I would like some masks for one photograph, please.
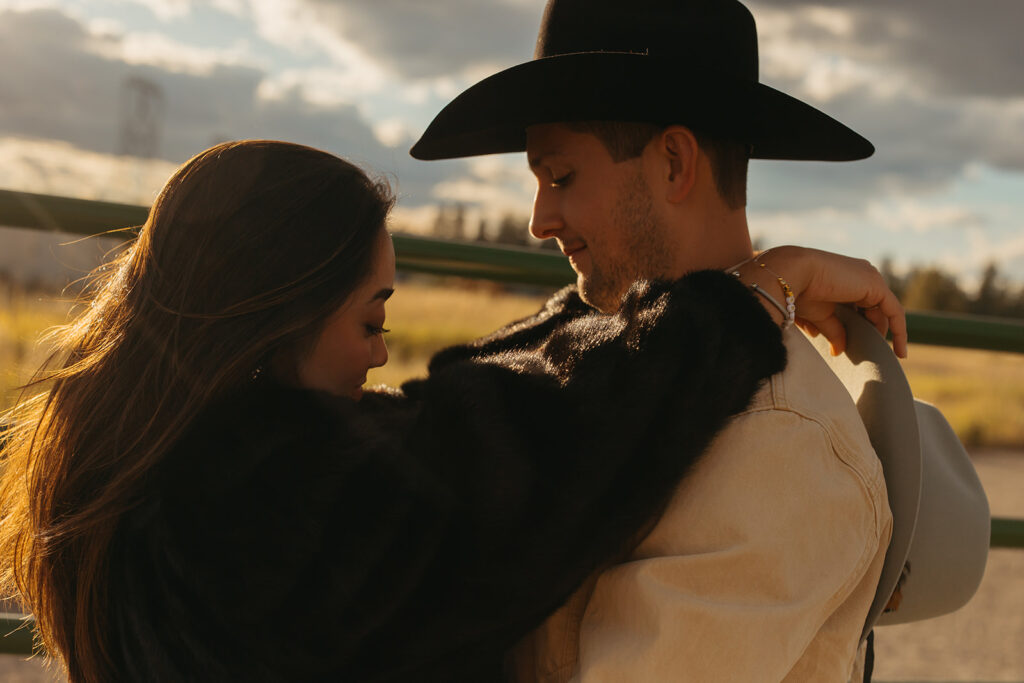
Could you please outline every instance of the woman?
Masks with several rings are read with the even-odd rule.
[[[381,333],[394,277],[394,252],[384,227],[391,194],[352,165],[317,150],[279,142],[251,141],[218,145],[184,164],[161,192],[140,235],[99,282],[90,308],[65,329],[58,349],[37,381],[53,381],[49,393],[20,405],[5,454],[0,539],[4,588],[17,591],[35,615],[44,646],[66,666],[71,681],[500,680],[505,652],[597,569],[629,550],[725,419],[746,405],[760,381],[784,365],[779,312],[745,285],[778,286],[754,263],[738,265],[739,278],[715,272],[694,273],[675,283],[636,284],[616,316],[595,315],[569,288],[553,297],[542,311],[485,339],[438,354],[428,377],[392,392],[363,392],[366,371],[388,359]],[[831,300],[882,306],[872,314],[881,326],[902,314],[875,271],[843,258],[789,249],[770,254],[771,269],[789,275],[804,316],[830,330]]]

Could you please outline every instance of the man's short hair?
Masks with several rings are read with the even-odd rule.
[[[748,147],[743,143],[707,134],[691,129],[700,147],[709,158],[716,189],[729,208],[738,209],[746,206],[746,190],[749,159]],[[640,122],[598,121],[584,121],[565,124],[572,130],[593,135],[601,141],[613,159],[617,163],[639,157],[648,143],[666,128],[662,125]]]

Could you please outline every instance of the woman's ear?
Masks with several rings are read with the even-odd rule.
[[[699,147],[695,137],[689,129],[683,126],[674,125],[666,128],[657,139],[657,151],[662,180],[665,185],[665,198],[671,203],[680,203],[688,197],[696,182],[698,153]]]

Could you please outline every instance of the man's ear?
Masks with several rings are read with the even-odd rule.
[[[675,125],[666,128],[657,139],[657,150],[659,157],[662,179],[666,193],[665,198],[672,203],[680,203],[688,197],[696,181],[699,146],[691,130],[683,126]]]

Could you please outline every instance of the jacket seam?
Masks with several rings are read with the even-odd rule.
[[[832,421],[805,414],[791,407],[763,406],[749,410],[746,414],[765,412],[791,413],[804,422],[813,424],[824,436],[829,445],[830,450],[843,465],[854,474],[864,496],[869,502],[873,519],[873,537],[866,539],[857,568],[849,580],[854,580],[861,576],[877,550],[877,544],[881,537],[883,527],[881,509],[882,502],[885,497],[879,486],[885,481],[879,467],[872,476],[853,463],[857,460],[849,454],[854,450],[846,437]],[[843,590],[849,587],[844,583]],[[871,454],[875,455],[872,447]]]

